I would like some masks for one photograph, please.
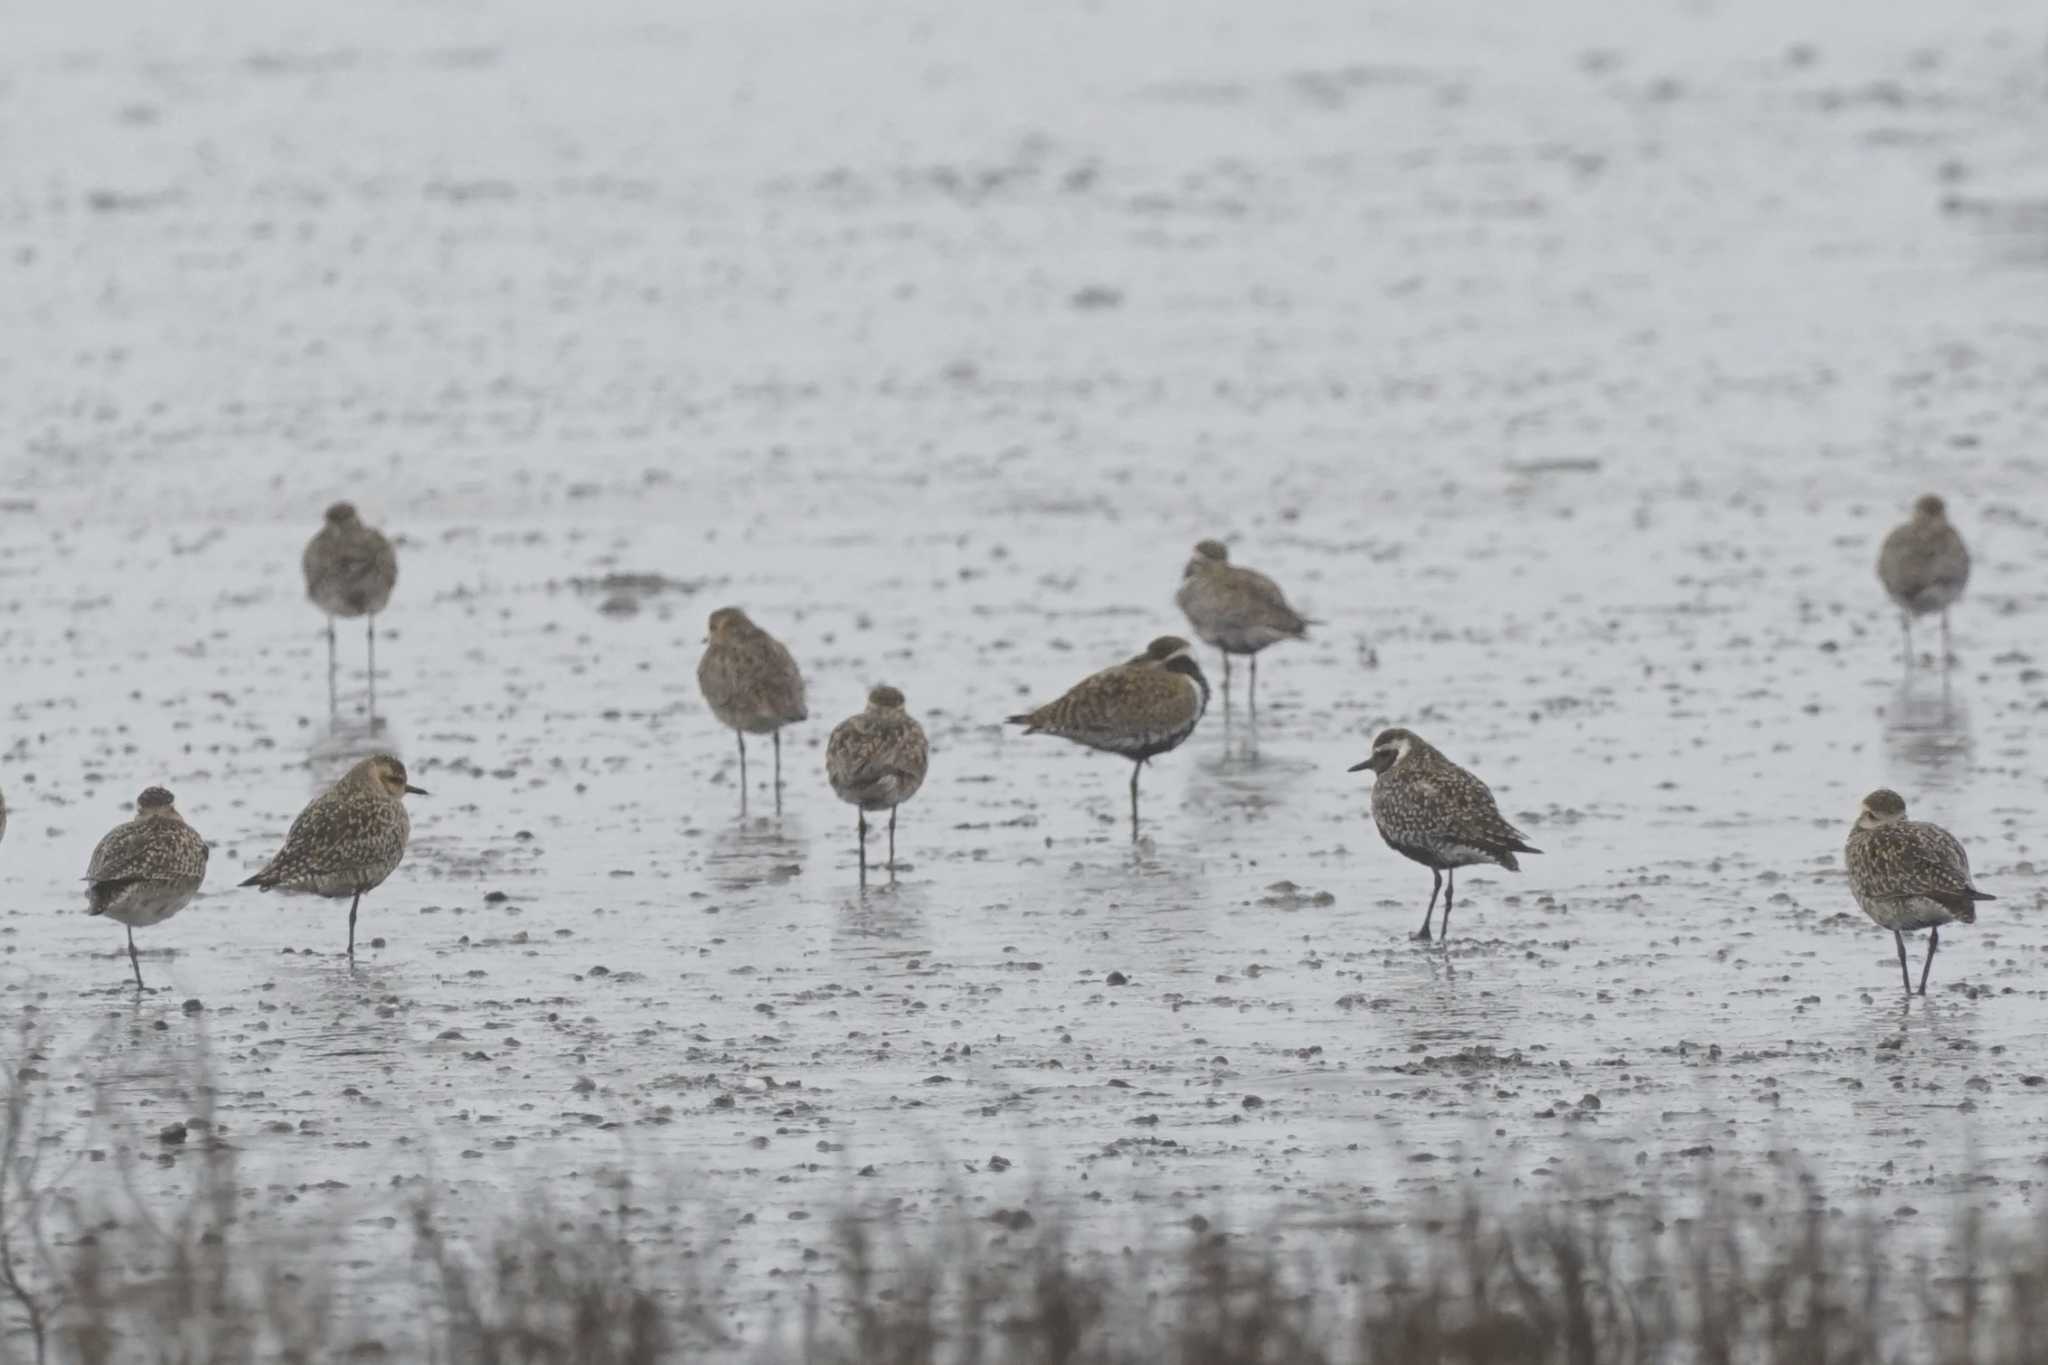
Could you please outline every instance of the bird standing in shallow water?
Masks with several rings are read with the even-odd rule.
[[[143,789],[136,802],[136,817],[105,834],[93,851],[87,872],[89,915],[103,915],[126,926],[129,954],[138,992],[144,988],[132,929],[159,924],[187,906],[202,883],[208,860],[208,846],[175,809],[173,794],[160,786]]]
[[[409,842],[410,822],[403,796],[428,794],[410,783],[404,764],[389,754],[378,754],[356,763],[334,786],[310,803],[292,823],[283,848],[263,869],[239,885],[337,898],[351,896],[347,954],[351,961],[360,896],[378,887],[400,864]]]
[[[856,805],[861,886],[865,885],[866,812],[887,809],[890,813],[888,867],[893,880],[896,869],[894,843],[897,807],[917,792],[927,773],[929,749],[923,728],[905,710],[905,698],[898,689],[884,685],[870,690],[866,710],[841,722],[831,733],[826,752],[826,771],[834,792],[843,800]]]
[[[1374,737],[1371,755],[1347,771],[1371,770],[1377,774],[1371,800],[1373,818],[1385,842],[1397,852],[1431,869],[1433,876],[1432,894],[1423,925],[1413,937],[1426,942],[1431,938],[1431,919],[1438,890],[1444,890],[1443,939],[1447,942],[1457,868],[1488,863],[1518,872],[1517,853],[1540,853],[1500,813],[1489,787],[1478,777],[1455,764],[1428,743],[1404,728],[1389,728]]]
[[[1258,652],[1271,644],[1290,639],[1304,639],[1309,622],[1288,604],[1279,586],[1260,572],[1229,564],[1227,548],[1219,541],[1207,538],[1196,545],[1175,598],[1199,638],[1223,651],[1223,689],[1227,711],[1232,653],[1249,656],[1251,674],[1249,710],[1256,717],[1256,665]]]
[[[330,712],[336,708],[336,643],[334,618],[366,616],[367,659],[370,716],[375,719],[375,616],[386,608],[397,578],[394,546],[382,533],[362,523],[354,505],[343,500],[328,507],[322,529],[308,542],[301,560],[309,599],[326,612],[329,659]]]
[[[1939,611],[1941,618],[1941,638],[1944,664],[1951,659],[1948,608],[1962,595],[1970,574],[1970,556],[1960,536],[1947,519],[1942,498],[1929,494],[1916,501],[1912,519],[1891,531],[1882,544],[1877,574],[1888,594],[1900,609],[1908,664],[1913,663],[1912,618]]]
[[[1119,754],[1134,761],[1130,790],[1133,841],[1138,837],[1138,782],[1140,770],[1151,757],[1174,749],[1190,735],[1205,711],[1211,690],[1186,640],[1172,635],[1156,638],[1142,655],[1087,677],[1056,700],[1030,712],[1007,717],[1007,723],[1026,726],[1024,734],[1047,733],[1093,748]]]
[[[782,726],[807,719],[804,681],[790,652],[777,640],[754,624],[739,607],[725,607],[710,613],[706,649],[697,668],[700,690],[717,720],[736,731],[740,753],[742,810],[745,814],[747,791],[745,733],[772,734],[775,754],[774,789],[776,812],[781,810],[780,752],[779,733]]]
[[[1976,923],[1975,903],[1996,898],[1973,887],[1966,851],[1952,835],[1935,824],[1907,820],[1904,798],[1889,789],[1877,789],[1864,798],[1846,844],[1845,859],[1851,892],[1860,907],[1875,923],[1893,932],[1906,994],[1915,994],[1902,934],[1924,928],[1930,935],[1917,993],[1924,996],[1932,960],[1938,948],[1938,927],[1949,922]]]

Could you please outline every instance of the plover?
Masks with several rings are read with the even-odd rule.
[[[843,800],[856,805],[861,885],[865,886],[865,813],[887,809],[890,813],[888,866],[893,878],[895,870],[894,839],[897,807],[917,793],[927,773],[929,752],[926,735],[917,721],[906,713],[903,693],[885,684],[869,691],[866,710],[841,722],[832,732],[826,749],[826,769],[833,791]]]
[[[347,953],[352,962],[355,927],[361,896],[379,886],[397,868],[407,848],[411,827],[403,795],[426,795],[426,791],[410,784],[404,763],[389,754],[378,754],[358,762],[332,787],[309,804],[292,823],[282,850],[261,870],[239,885],[336,898],[351,897]]]
[[[352,503],[340,501],[327,508],[323,528],[308,542],[301,559],[309,599],[326,614],[329,661],[330,709],[334,707],[336,659],[335,617],[366,617],[367,659],[371,715],[375,715],[375,616],[386,608],[397,578],[396,554],[390,541],[380,532],[364,524]]]
[[[779,731],[783,726],[807,719],[804,681],[789,650],[758,626],[738,607],[724,607],[710,613],[706,649],[696,670],[701,691],[717,720],[735,730],[740,752],[742,807],[744,813],[747,788],[745,734],[772,734],[775,757],[774,789],[777,812],[781,807]]]
[[[1228,704],[1231,654],[1243,654],[1250,658],[1251,676],[1249,710],[1256,714],[1256,664],[1258,651],[1281,640],[1304,639],[1310,622],[1289,606],[1279,586],[1260,572],[1228,563],[1228,549],[1218,540],[1206,539],[1196,545],[1175,598],[1199,639],[1223,651],[1223,691]]]
[[[1975,924],[1975,903],[1996,898],[1973,887],[1966,851],[1952,835],[1935,824],[1907,820],[1904,798],[1889,789],[1877,789],[1864,798],[1846,843],[1845,858],[1850,889],[1859,907],[1880,926],[1893,932],[1906,994],[1914,994],[1903,934],[1925,928],[1930,938],[1917,992],[1924,996],[1932,960],[1938,948],[1938,927],[1954,921]]]
[[[144,988],[132,929],[159,924],[187,906],[202,883],[208,860],[208,846],[176,810],[172,792],[154,785],[143,790],[137,799],[135,817],[108,832],[94,849],[86,875],[89,915],[103,915],[126,926],[129,954],[138,992]]]
[[[1949,654],[1948,608],[1962,595],[1970,574],[1970,557],[1961,537],[1947,519],[1942,498],[1929,493],[1916,500],[1911,520],[1893,529],[1883,542],[1877,568],[1882,585],[1900,609],[1908,662],[1913,659],[1912,618],[1937,612],[1941,614],[1942,648],[1945,661]]]
[[[1405,728],[1383,729],[1373,740],[1371,755],[1347,771],[1371,770],[1377,775],[1370,802],[1374,820],[1385,842],[1398,853],[1431,869],[1433,878],[1432,894],[1423,925],[1413,937],[1426,942],[1431,938],[1431,921],[1438,889],[1444,890],[1443,939],[1447,942],[1457,868],[1490,863],[1518,872],[1517,853],[1541,853],[1500,814],[1493,794],[1480,778],[1450,761],[1440,751]]]
[[[1058,699],[1030,712],[1007,717],[1007,723],[1026,726],[1024,734],[1049,733],[1089,747],[1122,755],[1135,763],[1130,783],[1133,840],[1138,836],[1138,779],[1149,758],[1174,749],[1190,735],[1206,710],[1211,689],[1186,640],[1162,635],[1137,657],[1089,676]]]

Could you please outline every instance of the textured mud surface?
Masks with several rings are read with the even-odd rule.
[[[331,8],[317,15],[208,0],[176,23],[113,2],[22,18],[0,60],[0,780],[12,812],[0,859],[4,992],[69,1042],[46,1065],[129,1098],[116,1127],[153,1159],[159,1126],[194,1112],[167,1060],[202,1033],[212,1046],[216,1120],[266,1201],[330,1204],[372,1257],[391,1187],[444,1187],[458,1213],[495,1189],[627,1166],[673,1189],[677,1224],[730,1242],[735,1313],[761,1313],[849,1199],[994,1213],[1039,1190],[1084,1197],[1123,1229],[1178,1210],[1324,1219],[1472,1172],[1535,1192],[1587,1144],[1644,1182],[1703,1161],[1803,1160],[1910,1213],[1980,1184],[2027,1194],[2048,1118],[2040,877],[2048,427],[2048,67],[2031,7],[1999,2],[1908,18],[1851,5],[1575,6],[1522,16],[1491,5],[1162,9],[632,5]],[[1255,733],[1241,691],[1146,775],[1146,839],[1128,842],[1122,763],[998,724],[1166,630],[1187,548],[1213,533],[1325,625],[1265,655]],[[1406,723],[1485,776],[1544,856],[1465,878],[1448,951],[1411,944],[1430,879],[1379,845],[1353,763],[1382,723]],[[342,960],[345,907],[238,892],[308,796],[374,744],[400,752],[422,787],[407,864],[364,905],[360,962]],[[1926,1001],[1903,1004],[1890,942],[1848,900],[1839,851],[1858,797],[1881,783],[1960,835],[1994,904],[1945,939]],[[117,929],[83,916],[78,879],[95,839],[158,781],[215,848],[203,897],[141,940],[154,993],[135,1001]],[[856,892],[850,811],[823,784],[823,739],[876,680],[900,685],[933,738],[931,779],[902,817],[898,885]],[[734,752],[693,683],[705,613],[733,601],[782,636],[809,675],[813,721],[788,732],[780,818],[757,741],[745,820]],[[318,616],[301,598],[297,553],[340,495],[400,538],[401,581],[379,642],[381,734],[361,714],[362,637],[343,630],[345,716],[329,722]],[[1906,672],[1872,569],[1880,536],[1926,488],[1943,491],[1978,560],[1949,671]]]

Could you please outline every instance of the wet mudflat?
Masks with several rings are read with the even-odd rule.
[[[119,4],[40,17],[0,61],[0,265],[13,303],[0,327],[0,782],[12,811],[0,865],[5,990],[58,1040],[43,1065],[128,1102],[67,1140],[146,1155],[141,1181],[179,1186],[157,1130],[196,1111],[174,1063],[204,1038],[219,1128],[278,1210],[321,1202],[360,1239],[366,1284],[392,1189],[441,1189],[454,1216],[492,1217],[491,1194],[632,1169],[729,1250],[735,1322],[763,1322],[849,1202],[983,1215],[1051,1193],[1118,1236],[1193,1212],[1285,1221],[1350,1216],[1472,1175],[1536,1197],[1589,1150],[1644,1186],[1704,1163],[1802,1162],[1913,1217],[1980,1186],[2023,1204],[2048,1118],[2038,876],[2044,590],[2043,67],[2037,18],[2015,3],[1917,19],[1820,4],[1503,16],[1492,6],[1192,12],[702,9],[608,4],[572,19],[517,2],[433,15],[376,4],[312,17],[217,0],[175,31]],[[1242,688],[1144,777],[1144,838],[1128,838],[1124,763],[999,724],[1170,629],[1179,568],[1199,536],[1223,535],[1324,625],[1264,657],[1255,727]],[[1465,876],[1447,948],[1412,944],[1430,878],[1380,845],[1352,764],[1386,723],[1408,724],[1486,778],[1544,856]],[[1859,797],[1882,784],[1960,835],[1994,904],[1944,938],[1926,1001],[1903,1002],[1890,942],[1849,900],[1839,852]],[[356,967],[341,958],[346,906],[237,891],[307,798],[376,746],[399,752],[422,787],[406,865],[365,902]],[[95,839],[157,781],[215,847],[202,899],[140,940],[154,993],[134,999],[117,928],[83,917],[78,878]],[[823,783],[824,736],[880,680],[901,686],[933,739],[932,777],[899,822],[897,882],[856,890],[852,814]],[[782,814],[757,740],[743,818],[736,751],[696,696],[704,615],[730,601],[787,641],[809,678],[812,721],[785,734]],[[380,630],[380,729],[361,712],[361,632],[342,628],[344,709],[328,716],[319,617],[300,595],[298,550],[339,495],[399,538],[400,587]],[[1871,568],[1881,534],[1928,488],[1943,491],[1978,560],[1949,668],[1907,668]]]

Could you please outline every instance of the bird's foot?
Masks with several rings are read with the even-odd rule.
[[[1411,939],[1418,942],[1428,943],[1432,941],[1432,934],[1428,926],[1414,931],[1411,935]]]

